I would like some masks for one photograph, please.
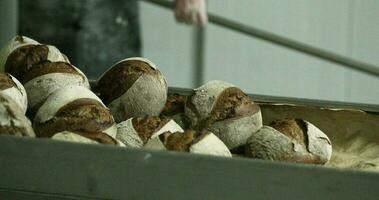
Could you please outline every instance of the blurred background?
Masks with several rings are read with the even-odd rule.
[[[209,80],[218,79],[227,81],[239,86],[249,93],[278,96],[379,104],[379,79],[365,74],[348,69],[296,52],[210,24],[200,31],[198,27],[178,24],[175,20],[171,11],[139,0],[142,55],[156,63],[167,78],[170,86],[190,88],[196,87]],[[335,0],[331,1],[325,0],[316,1],[310,0],[241,0],[237,1],[223,0],[208,0],[208,7],[209,12],[318,47],[379,66],[379,0]],[[0,46],[17,33],[18,27],[18,2],[14,0],[0,0]]]

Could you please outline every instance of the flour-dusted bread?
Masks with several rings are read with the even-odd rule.
[[[83,86],[89,88],[89,83],[87,77],[77,68],[71,64],[69,62],[66,56],[59,51],[56,47],[50,45],[42,44],[24,36],[16,36],[2,51],[3,59],[3,70],[17,78],[24,86],[28,96],[28,100],[29,108],[32,113],[36,112],[49,95],[57,89],[65,86],[74,85]]]
[[[32,128],[31,122],[30,121],[25,115],[23,111],[16,103],[13,98],[10,97],[4,94],[0,94],[0,134],[12,135],[19,136],[24,136],[35,137],[35,134]]]
[[[245,149],[246,156],[256,158],[271,160],[289,161],[294,162],[320,164],[325,164],[330,160],[332,153],[332,147],[329,138],[318,128],[309,122],[301,119],[285,119],[283,120],[278,120],[274,121],[268,126],[263,127],[249,138]]]
[[[262,118],[260,109],[258,105],[254,103],[252,99],[248,96],[239,88],[229,83],[217,80],[215,81],[211,81],[193,91],[192,95],[188,97],[185,108],[185,112],[191,121],[193,127],[200,130],[203,129],[207,129],[221,139],[231,150],[239,148],[245,144],[247,139],[256,131],[262,127]]]
[[[135,117],[119,123],[117,126],[117,134],[116,138],[122,142],[128,147],[142,148],[141,147],[152,149],[165,149],[165,148],[160,139],[160,135],[168,131],[171,132],[183,132],[183,130],[174,120],[166,118],[162,118],[155,116],[146,116],[144,117]]]
[[[216,136],[212,133],[207,131],[197,132],[193,130],[187,130],[184,132],[167,132],[163,135],[164,144],[168,150],[187,152],[191,153],[200,154],[219,156],[227,157],[231,157],[232,155],[227,146]]]
[[[51,137],[57,133],[65,131],[69,131],[94,140],[103,143],[115,142],[114,138],[115,138],[117,131],[116,124],[109,110],[96,95],[86,88],[79,86],[68,86],[57,90],[50,95],[45,102],[39,109],[34,119],[34,128],[38,137]]]
[[[100,96],[105,103],[111,110],[117,122],[121,122],[133,117],[154,116],[159,116],[165,104],[167,97],[167,89],[168,91],[166,80],[154,63],[144,58],[136,57],[124,59],[114,65],[106,72],[101,76],[97,83],[97,90],[100,92]]]
[[[0,94],[3,94],[9,96],[14,102],[14,103],[18,105],[24,114],[26,113],[28,104],[27,95],[24,87],[16,78],[11,75],[7,73],[0,73]]]

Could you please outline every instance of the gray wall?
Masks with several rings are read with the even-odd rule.
[[[0,0],[0,47],[1,47],[16,34],[17,30],[17,5],[18,1],[16,0]]]
[[[190,26],[182,25],[177,24],[174,19],[173,13],[165,9],[146,3],[142,2],[140,6],[140,13],[143,49],[143,55],[156,63],[166,76],[168,80],[169,85],[181,87],[189,87],[193,86],[193,81],[194,77],[192,76],[193,64],[192,53],[194,28]]]
[[[219,79],[228,81],[238,85],[248,92],[260,94],[355,102],[368,103],[379,103],[379,79],[343,68],[320,60],[235,33],[210,24],[206,29],[205,70],[205,80]],[[331,1],[323,0],[318,1],[306,0],[240,0],[236,1],[226,0],[210,0],[209,5],[209,11],[229,18],[292,38],[307,43],[374,64],[379,65],[379,11],[379,1],[373,0],[335,0]],[[192,61],[193,55],[194,33],[193,28],[175,24],[172,12],[146,3],[141,3],[141,13],[144,48],[143,52],[145,56],[156,62],[168,78],[169,86],[195,87],[192,72],[195,68]]]

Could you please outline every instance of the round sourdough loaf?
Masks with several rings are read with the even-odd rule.
[[[216,81],[211,81],[193,91],[192,95],[189,96],[186,103],[185,110],[186,115],[191,121],[191,126],[198,130],[207,129],[218,137],[232,150],[240,149],[245,144],[247,139],[256,131],[262,127],[262,119],[260,107],[248,96],[240,89],[233,85],[222,81],[214,80]]]
[[[40,44],[36,41],[30,38],[23,36],[18,35],[14,37],[5,45],[5,46],[1,48],[0,53],[0,71],[4,71],[5,64],[7,61],[8,56],[15,50],[23,46],[30,45],[36,45]]]
[[[273,121],[269,126],[264,126],[250,137],[245,148],[245,155],[249,157],[271,160],[276,160],[296,162],[304,163],[323,164],[327,163],[330,159],[332,154],[332,147],[329,138],[318,128],[309,122],[301,119],[286,119],[282,120]]]
[[[144,58],[135,57],[122,60],[114,65],[99,78],[97,85],[97,89],[100,93],[100,96],[108,107],[109,107],[117,122],[121,122],[133,117],[154,116],[159,116],[165,104],[167,97],[167,89],[168,91],[166,80],[154,63]]]
[[[89,89],[90,88],[88,79],[79,69],[69,63],[61,62],[44,62],[34,66],[27,72],[23,78],[24,82],[24,86],[28,95],[29,107],[32,113],[35,113],[38,109],[45,101],[50,94],[56,90],[63,87],[70,86],[82,86]]]
[[[2,50],[3,70],[8,73],[9,73],[18,79],[23,84],[28,95],[28,102],[31,113],[35,113],[39,107],[53,91],[62,87],[70,85],[74,85],[83,86],[89,88],[89,82],[85,75],[77,68],[69,63],[69,61],[66,56],[59,51],[56,47],[49,45],[41,44],[29,38],[22,36],[17,36]]]
[[[52,93],[38,111],[34,119],[34,128],[38,137],[51,137],[57,133],[67,131],[75,133],[88,138],[93,139],[99,142],[106,143],[114,141],[117,132],[117,128],[114,120],[109,110],[96,95],[86,88],[79,86],[68,86],[57,90]]]

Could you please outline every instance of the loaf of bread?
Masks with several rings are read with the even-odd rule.
[[[31,122],[29,120],[25,115],[23,110],[19,107],[19,105],[15,103],[14,99],[4,94],[0,94],[0,134],[12,135],[17,136],[24,136],[35,137],[35,134],[32,128]]]
[[[241,147],[245,145],[246,141],[254,132],[262,127],[262,118],[260,109],[258,105],[254,103],[252,99],[248,96],[239,88],[229,83],[215,80],[217,81],[211,81],[193,91],[192,95],[188,97],[185,108],[185,112],[191,121],[191,125],[199,130],[206,129],[213,133],[223,141],[229,149],[233,150]]]
[[[38,111],[35,117],[33,126],[38,137],[52,137],[56,134],[65,131],[71,132],[104,144],[119,144],[115,139],[117,131],[116,124],[109,110],[96,95],[86,88],[79,86],[68,86],[57,90],[50,95]]]
[[[167,89],[168,91],[166,80],[154,63],[144,58],[135,57],[137,58],[131,58],[125,59],[117,63],[101,76],[97,83],[97,88],[100,93],[100,97],[111,110],[117,122],[121,122],[133,117],[154,116],[159,116],[165,104],[167,97]]]
[[[27,103],[28,105],[27,95],[25,89],[21,83],[15,78],[11,75],[7,73],[0,73],[0,94],[3,94],[9,96],[20,109],[25,114],[27,110]]]
[[[246,156],[256,158],[271,160],[289,161],[294,162],[318,164],[325,164],[330,160],[332,153],[332,147],[329,138],[318,128],[309,122],[301,119],[285,119],[283,120],[278,120],[274,121],[268,126],[264,126],[249,138],[245,149]]]
[[[24,86],[28,95],[28,100],[29,108],[32,113],[36,112],[50,94],[61,87],[72,85],[83,86],[89,88],[89,82],[85,75],[77,68],[70,63],[66,56],[59,51],[56,47],[49,45],[41,44],[29,38],[22,36],[16,36],[3,51],[4,56],[3,60],[5,60],[3,69],[6,72],[11,74],[19,80]]]

